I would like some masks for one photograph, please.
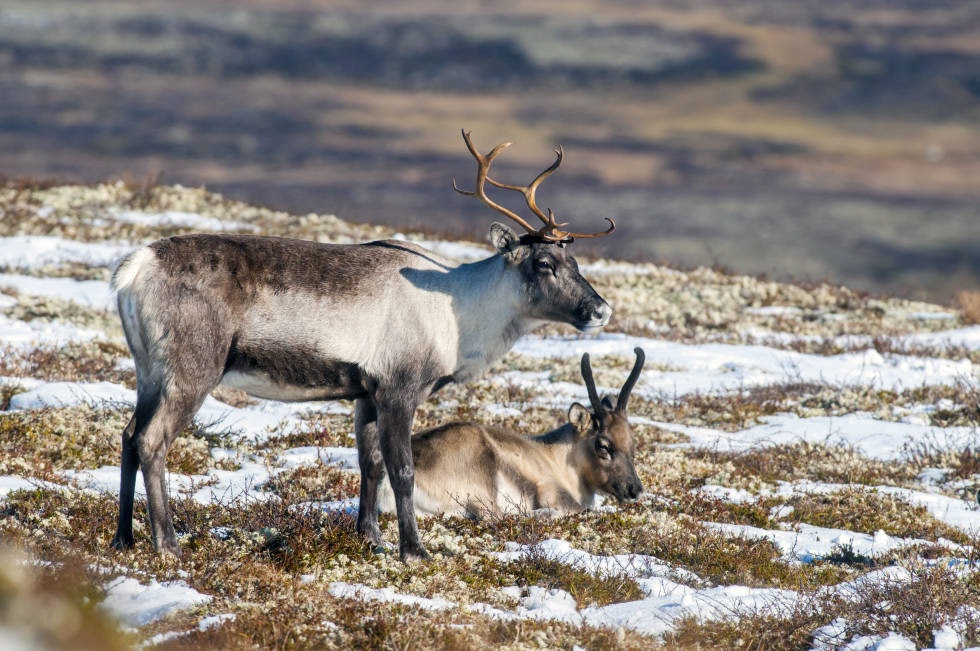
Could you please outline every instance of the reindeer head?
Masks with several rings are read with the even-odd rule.
[[[612,311],[610,307],[581,275],[576,261],[568,252],[566,246],[577,238],[592,238],[607,235],[615,229],[614,220],[606,218],[610,225],[606,231],[594,233],[577,233],[561,230],[568,223],[557,223],[553,212],[549,209],[547,215],[537,206],[535,196],[538,185],[560,166],[563,156],[562,148],[555,149],[557,159],[553,164],[538,175],[529,185],[520,186],[501,183],[488,176],[491,163],[510,143],[501,143],[485,155],[479,152],[472,142],[469,131],[463,130],[463,137],[468,149],[478,163],[476,185],[473,191],[463,191],[453,182],[454,189],[462,194],[476,197],[484,203],[522,226],[528,232],[519,236],[502,223],[495,223],[491,226],[490,238],[497,250],[507,263],[519,273],[528,315],[530,319],[568,323],[584,332],[596,331],[608,323]],[[516,213],[492,200],[485,191],[488,181],[494,187],[518,192],[523,195],[529,208],[545,225],[537,230]]]
[[[632,501],[639,497],[643,489],[634,466],[635,441],[628,419],[627,406],[630,394],[641,372],[645,359],[644,351],[638,347],[634,349],[636,362],[615,403],[607,396],[600,400],[595,386],[588,354],[582,355],[581,368],[592,406],[592,411],[580,403],[575,403],[569,408],[568,417],[578,436],[578,453],[583,481],[590,489],[612,495],[621,502]]]

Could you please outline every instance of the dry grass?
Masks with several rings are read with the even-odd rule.
[[[939,521],[922,506],[914,506],[888,495],[861,488],[854,488],[828,494],[808,494],[790,498],[786,503],[794,509],[789,518],[795,522],[804,522],[818,526],[868,533],[873,533],[880,530],[892,536],[933,540],[944,538],[966,544],[969,538],[962,532]]]
[[[956,297],[956,301],[959,308],[963,314],[964,321],[973,324],[980,324],[980,291],[974,290],[965,290],[958,293]]]
[[[85,329],[102,331],[110,338],[117,341],[122,340],[122,329],[117,315],[109,311],[85,307],[76,303],[49,296],[30,296],[17,294],[17,304],[3,310],[6,316],[13,319],[30,322],[36,320],[45,322],[58,321],[70,323]]]
[[[779,481],[795,482],[803,480],[836,483],[877,485],[881,484],[904,485],[916,480],[917,468],[902,463],[872,460],[850,447],[800,441],[795,443],[763,446],[740,453],[726,452],[708,449],[693,449],[687,455],[724,467],[725,474],[712,479],[722,479],[735,484],[754,482],[773,483]]]
[[[67,408],[47,408],[4,413],[0,414],[0,472],[22,474],[32,477],[50,479],[55,472],[99,467],[108,464],[118,463],[121,434],[131,415],[129,406],[113,406],[107,404],[99,407],[83,406]],[[233,462],[214,460],[209,452],[212,447],[234,447],[226,432],[194,424],[175,438],[168,458],[170,471],[188,474],[202,474],[215,467],[230,468],[235,466]]]
[[[290,503],[309,501],[326,501],[343,499],[359,494],[360,478],[357,472],[342,470],[324,463],[320,463],[316,465],[300,467],[293,470],[279,473],[263,486],[263,490],[269,492]]]
[[[976,445],[923,440],[898,461],[875,461],[845,446],[800,441],[734,453],[686,446],[684,437],[638,422],[636,466],[649,495],[637,503],[550,519],[510,514],[477,522],[462,518],[422,518],[419,527],[433,562],[405,566],[391,553],[378,553],[356,533],[352,515],[323,510],[316,503],[358,495],[359,475],[322,463],[280,471],[275,456],[292,446],[353,447],[351,414],[309,413],[297,430],[255,443],[240,440],[217,425],[188,427],[169,451],[170,471],[196,475],[234,467],[236,459],[263,462],[274,472],[271,481],[207,506],[180,495],[171,502],[185,555],[177,564],[152,551],[144,502],[137,501],[135,550],[110,552],[116,517],[116,497],[38,483],[35,488],[10,492],[0,504],[0,538],[39,563],[31,580],[9,581],[0,574],[0,624],[22,609],[56,603],[76,623],[81,647],[113,649],[174,631],[158,648],[428,648],[467,649],[592,648],[810,648],[815,632],[838,616],[849,616],[848,636],[897,630],[925,645],[932,629],[978,599],[977,577],[940,566],[952,554],[939,538],[980,546],[918,508],[867,487],[887,485],[922,488],[917,475],[928,466],[949,470],[947,493],[961,490],[979,475]],[[786,344],[818,354],[846,352],[837,334],[860,333],[882,354],[968,356],[964,351],[900,348],[882,334],[929,331],[951,322],[913,317],[936,307],[870,296],[830,285],[785,285],[708,270],[683,271],[643,265],[595,274],[595,285],[618,306],[614,331],[651,334],[650,322],[664,327],[655,336],[694,343],[741,340],[747,326],[815,337]],[[129,357],[111,315],[11,292],[10,318],[74,323],[106,332],[107,339],[0,354],[0,403],[0,473],[64,483],[58,473],[118,463],[120,433],[131,413],[115,405],[8,412],[9,401],[30,378],[51,381],[107,381],[133,387],[134,372],[118,364]],[[645,554],[669,566],[668,579],[691,588],[738,585],[799,591],[801,600],[790,610],[760,608],[711,622],[682,617],[662,640],[631,631],[525,619],[500,620],[475,611],[474,603],[514,612],[519,604],[500,588],[563,590],[583,609],[643,599],[641,564],[610,574],[592,572],[534,546],[553,537],[592,554]],[[980,419],[980,404],[971,384],[892,391],[792,382],[720,395],[703,394],[655,399],[633,396],[633,417],[738,432],[781,412],[810,416],[866,412],[887,421],[925,412],[934,427],[975,425]],[[0,187],[0,203],[10,207],[0,233],[57,231],[65,236],[98,241],[109,234],[94,218],[113,206],[193,211],[257,226],[264,232],[340,241],[369,238],[384,232],[320,216],[301,217],[235,204],[198,190],[178,190],[149,179],[144,183],[78,188],[24,184]],[[511,353],[476,383],[447,387],[417,411],[418,429],[458,418],[496,424],[528,433],[544,432],[565,422],[567,405],[551,405],[552,382],[582,383],[577,358],[536,359]],[[105,582],[100,567],[141,579],[182,580],[215,600],[123,635],[92,606]],[[844,547],[813,563],[790,562],[774,543],[721,532],[706,521],[778,529],[801,523],[926,540],[926,544],[871,559]],[[339,581],[455,604],[436,613],[409,606],[334,597],[329,586]],[[899,562],[913,569],[908,583],[871,586],[847,602],[831,588]],[[618,390],[634,361],[629,355],[592,360],[599,386]],[[807,480],[853,485],[830,495],[772,495],[777,483]],[[756,501],[736,503],[696,490],[709,483],[762,494]],[[145,239],[184,231],[132,225],[113,235]],[[526,556],[506,563],[497,556],[507,541],[529,546]],[[504,371],[540,373],[540,381],[517,384],[499,380]],[[213,395],[231,405],[248,407],[253,399],[223,388]],[[229,613],[235,617],[205,631],[197,626],[202,617]],[[381,516],[382,533],[389,542],[398,538],[392,517]],[[755,309],[782,304],[800,308],[780,316]],[[967,620],[964,643],[979,643],[976,622]],[[47,631],[45,618],[25,618],[27,631]],[[212,448],[232,449],[233,460],[216,460]],[[77,275],[85,270],[58,268],[43,273]],[[677,371],[650,364],[651,373]]]
[[[853,635],[885,634],[891,630],[910,638],[919,648],[934,646],[934,632],[951,623],[956,616],[966,646],[975,645],[980,638],[980,615],[973,606],[980,601],[980,589],[975,576],[965,576],[953,566],[915,564],[909,567],[910,580],[889,580],[862,584],[856,588],[844,614],[849,618],[848,632]]]
[[[935,632],[954,622],[966,647],[980,640],[980,618],[973,607],[980,595],[975,573],[965,574],[946,566],[915,563],[908,567],[908,578],[892,578],[866,583],[856,582],[846,591],[816,591],[796,604],[788,610],[768,607],[731,613],[729,617],[707,623],[691,616],[677,621],[673,630],[664,637],[665,646],[670,649],[707,648],[803,650],[813,648],[815,640],[834,649],[860,635],[882,636],[895,632],[910,638],[919,649],[935,646]],[[832,636],[824,627],[831,622],[839,623],[839,628]]]
[[[829,620],[827,610],[807,600],[793,608],[791,614],[763,608],[755,611],[732,612],[730,617],[706,622],[694,617],[683,617],[675,623],[674,630],[665,636],[665,647],[672,650],[691,649],[739,649],[764,651],[770,649],[797,650],[801,651],[812,648],[813,634]]]
[[[97,467],[118,457],[120,434],[128,421],[130,414],[108,407],[76,407],[25,411],[0,414],[0,472],[7,474],[26,474],[31,477],[50,478],[53,472]]]
[[[116,622],[97,607],[103,596],[99,583],[102,578],[99,573],[68,554],[55,558],[47,558],[48,563],[34,564],[18,550],[6,546],[0,552],[0,628],[4,631],[5,643],[24,648],[34,648],[55,651],[121,651],[132,648],[138,636],[120,631]]]
[[[271,450],[281,450],[293,447],[310,446],[335,447],[354,447],[352,413],[343,415],[319,413],[314,412],[303,417],[301,426],[288,434],[270,437],[257,445],[257,449],[266,451]]]
[[[844,566],[823,562],[801,565],[786,562],[777,546],[768,541],[728,535],[703,525],[687,514],[666,521],[665,525],[654,527],[647,523],[628,534],[632,548],[638,553],[649,554],[669,563],[693,572],[710,584],[784,588],[799,590],[813,590],[822,585],[832,585],[854,574]]]
[[[940,431],[905,445],[905,455],[909,463],[921,468],[944,468],[953,479],[969,480],[980,475],[980,432],[976,432],[965,441],[961,438],[952,441]],[[976,413],[977,406],[973,405],[966,409],[967,413]],[[959,411],[957,408],[955,423],[960,424]],[[967,423],[975,424],[979,421],[975,419]]]
[[[120,369],[119,362],[129,362],[131,356],[125,345],[112,341],[95,340],[87,342],[71,342],[61,346],[41,346],[23,350],[8,348],[0,352],[0,375],[27,377],[48,381],[86,382],[95,377],[135,389],[135,371]]]
[[[530,552],[520,561],[518,569],[508,568],[511,574],[516,574],[515,584],[521,586],[537,586],[549,589],[561,589],[569,593],[575,600],[579,607],[599,606],[641,599],[644,595],[636,581],[625,572],[621,574],[609,576],[599,576],[557,560],[547,557],[537,548],[531,548]]]
[[[138,549],[120,556],[107,553],[115,512],[114,498],[40,489],[12,493],[6,500],[0,530],[7,539],[41,558],[59,558],[67,552],[96,564],[118,563],[163,579],[182,577],[198,590],[218,597],[213,604],[146,627],[143,634],[178,630],[184,633],[163,643],[163,648],[284,646],[296,648],[353,648],[363,645],[388,647],[430,645],[440,648],[527,648],[591,644],[621,648],[805,648],[815,631],[839,612],[832,599],[789,613],[764,611],[737,614],[715,623],[681,619],[661,642],[634,633],[546,622],[504,622],[454,608],[435,617],[417,608],[334,598],[326,592],[330,581],[341,580],[465,604],[479,601],[512,608],[496,591],[507,584],[567,590],[581,607],[634,600],[643,596],[630,576],[597,576],[534,552],[521,560],[503,564],[491,555],[507,540],[530,545],[555,536],[594,553],[642,553],[697,575],[694,586],[734,584],[799,590],[816,600],[823,586],[835,585],[869,570],[868,560],[844,555],[809,564],[789,564],[772,543],[723,534],[699,524],[704,520],[775,526],[769,514],[774,501],[741,506],[685,491],[686,480],[673,489],[676,499],[665,510],[638,503],[614,513],[586,513],[550,521],[513,515],[481,523],[462,519],[422,520],[423,539],[438,560],[424,566],[407,567],[385,554],[375,554],[354,531],[353,519],[302,507],[302,503],[357,494],[357,474],[320,465],[280,474],[263,491],[276,497],[254,501],[247,496],[207,507],[182,498],[174,501],[175,522],[184,537],[185,559],[177,566],[160,561],[148,548],[147,525],[141,504],[137,514]],[[866,531],[882,528],[894,535],[957,538],[920,511],[879,495],[855,490],[834,497],[804,496],[789,499],[794,520]],[[926,574],[914,586],[916,596],[943,594],[924,616],[897,604],[886,613],[873,610],[881,595],[868,595],[866,631],[880,630],[898,620],[901,630],[919,640],[928,633],[917,621],[933,623],[951,617],[959,605],[976,596],[976,587],[950,575]],[[806,475],[801,459],[827,457],[824,467],[834,467],[834,454],[819,447],[803,450],[787,446],[767,461],[762,450],[714,459],[749,477],[756,468],[768,478]],[[333,444],[344,421],[330,419],[278,444]],[[203,632],[195,626],[199,616],[233,612],[235,619]],[[878,480],[888,472],[865,470],[861,477]],[[389,538],[393,535],[391,519],[381,520]],[[109,439],[93,455],[109,452]]]

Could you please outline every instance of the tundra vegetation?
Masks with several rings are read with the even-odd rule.
[[[980,645],[978,535],[913,496],[929,495],[961,505],[967,519],[980,475],[977,439],[951,435],[976,429],[980,416],[976,371],[980,353],[976,346],[939,344],[930,334],[968,326],[971,309],[874,296],[827,284],[785,284],[703,268],[685,270],[654,265],[579,259],[594,288],[615,307],[603,345],[643,338],[648,361],[629,401],[642,499],[548,519],[515,512],[478,521],[456,516],[419,518],[420,539],[435,560],[408,565],[392,553],[377,553],[357,532],[353,512],[334,502],[358,496],[359,479],[353,454],[353,411],[348,402],[289,416],[260,436],[244,436],[229,422],[200,417],[177,435],[169,455],[171,506],[183,556],[180,561],[154,554],[144,499],[137,496],[133,550],[111,551],[117,509],[118,439],[133,404],[118,400],[18,408],[19,400],[55,383],[94,383],[118,396],[136,386],[133,368],[110,306],[50,293],[29,281],[108,281],[108,261],[78,260],[41,265],[6,254],[0,273],[0,327],[42,339],[31,346],[11,334],[0,355],[0,540],[0,632],[36,640],[41,648],[268,648],[749,648],[802,649],[868,635],[900,634],[923,647],[954,634],[957,645]],[[293,215],[238,203],[206,191],[172,186],[68,186],[24,182],[0,187],[0,239],[51,235],[80,244],[140,244],[201,229],[189,214],[229,231],[345,243],[390,236],[385,228],[352,224],[327,215]],[[570,399],[583,400],[578,344],[593,341],[557,324],[543,328],[551,354],[520,344],[471,384],[449,386],[417,409],[417,429],[463,419],[534,434],[565,423]],[[831,418],[845,424],[858,415],[886,426],[919,426],[924,434],[893,455],[869,455],[861,445],[832,437],[783,439],[742,448],[699,444],[699,431],[741,436],[778,418]],[[588,617],[649,601],[652,582],[663,580],[696,594],[723,594],[727,588],[796,596],[788,603],[759,601],[674,617],[657,633]],[[666,346],[684,346],[692,357],[724,345],[732,352],[764,350],[801,361],[766,383],[724,383],[740,372],[736,365],[718,370],[714,390],[650,390],[660,377],[682,377],[688,361],[655,354]],[[803,359],[830,363],[849,358],[895,361],[909,378],[926,367],[962,369],[955,381],[888,384],[883,380],[849,383],[805,370]],[[148,591],[179,584],[208,597],[162,615],[119,624],[110,613],[123,580]],[[633,366],[632,343],[617,353],[593,352],[596,386],[614,393]],[[805,539],[814,526],[838,541],[809,559],[782,545],[776,533]],[[240,408],[258,419],[268,406],[231,389],[218,389],[214,404]],[[536,617],[534,599],[572,604],[579,617]],[[247,472],[262,479],[222,493],[225,478]],[[574,561],[578,554],[634,559],[603,566]],[[380,529],[386,540],[397,540],[397,520],[381,514]],[[869,550],[859,544],[864,538],[896,543]],[[442,245],[458,253],[488,248],[454,243]],[[660,569],[651,569],[629,554],[655,558]],[[62,332],[76,333],[69,342],[50,338]],[[305,463],[285,461],[315,450]],[[197,499],[211,486],[214,498]]]

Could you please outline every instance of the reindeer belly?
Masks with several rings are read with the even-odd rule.
[[[429,494],[425,488],[415,485],[413,492],[413,500],[417,515],[423,516],[443,514],[464,516],[468,514],[463,499],[444,494],[439,497]],[[387,476],[378,485],[377,505],[380,512],[395,514],[396,509],[393,491]]]
[[[522,478],[516,476],[512,473],[500,472],[497,476],[495,501],[498,509],[504,513],[526,514],[538,507],[534,486]]]
[[[235,344],[231,346],[220,384],[243,390],[251,395],[261,398],[288,401],[335,399],[353,399],[366,395],[362,382],[362,376],[358,365],[323,358],[317,351],[300,346],[265,347],[241,345]]]

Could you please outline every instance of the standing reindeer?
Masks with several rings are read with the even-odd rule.
[[[635,348],[636,362],[615,403],[608,396],[600,400],[595,386],[588,353],[582,355],[581,368],[593,411],[578,402],[568,409],[568,422],[559,428],[532,438],[527,438],[511,431],[469,422],[453,422],[424,431],[412,437],[412,450],[415,469],[415,505],[417,512],[428,514],[445,513],[479,518],[485,514],[534,511],[562,514],[591,508],[597,493],[606,493],[621,502],[637,499],[643,489],[634,467],[635,442],[628,419],[627,407],[630,394],[641,372],[645,359],[643,349]],[[395,504],[390,486],[384,483],[379,500],[382,511],[393,511]]]
[[[353,399],[361,484],[357,529],[377,546],[382,544],[376,509],[377,485],[386,470],[394,489],[402,560],[428,557],[419,539],[412,498],[414,473],[410,437],[416,406],[446,383],[470,381],[507,352],[518,337],[545,321],[569,323],[583,332],[593,332],[607,324],[612,310],[583,277],[565,245],[574,239],[609,235],[616,226],[610,218],[607,231],[588,234],[571,233],[536,206],[535,189],[561,164],[562,154],[527,186],[503,185],[488,176],[490,164],[510,142],[481,155],[464,129],[463,140],[478,164],[475,190],[467,193],[521,225],[527,232],[519,236],[498,222],[490,227],[490,238],[498,253],[478,262],[459,264],[411,243],[382,240],[358,245],[334,245],[271,237],[203,234],[166,238],[139,249],[123,260],[112,277],[123,327],[136,364],[137,398],[134,415],[122,433],[119,520],[112,546],[121,549],[134,545],[132,521],[137,468],[143,471],[153,542],[161,553],[180,554],[166,491],[166,454],[173,439],[191,420],[210,391],[220,384],[244,390],[255,397],[279,400]],[[538,229],[486,196],[486,184],[520,193],[544,225]]]

